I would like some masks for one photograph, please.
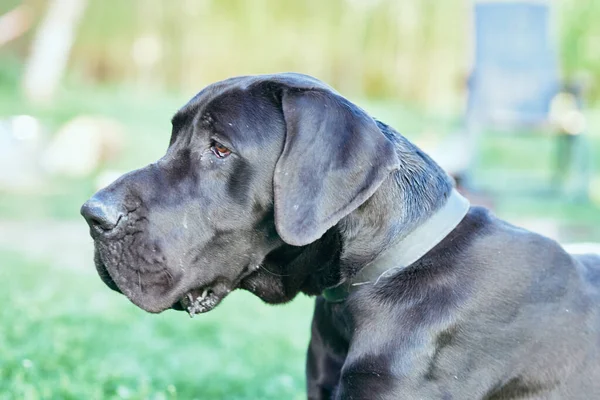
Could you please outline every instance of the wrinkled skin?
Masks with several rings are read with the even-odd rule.
[[[256,269],[270,251],[282,245],[275,231],[272,206],[272,178],[274,167],[283,144],[282,117],[273,104],[265,100],[263,118],[271,123],[273,128],[265,131],[265,136],[252,136],[250,142],[240,129],[261,130],[260,119],[249,118],[245,127],[228,126],[228,121],[235,121],[234,116],[208,120],[210,113],[218,113],[226,105],[227,99],[222,102],[212,102],[211,111],[204,111],[201,100],[178,113],[174,119],[171,143],[165,156],[153,164],[124,176],[97,195],[123,207],[123,218],[114,234],[95,234],[96,252],[96,263],[101,275],[110,286],[117,287],[138,306],[150,312],[160,312],[174,305],[191,290],[209,286],[217,302],[230,291],[238,287],[242,279]],[[210,150],[212,139],[218,135],[220,142],[242,150],[225,159],[218,159]],[[261,165],[265,168],[251,168]]]
[[[187,309],[191,315],[212,310],[232,289],[247,289],[269,303],[287,302],[301,292],[315,296],[345,280],[372,263],[442,206],[453,186],[444,172],[426,155],[390,127],[374,119],[316,79],[296,74],[233,78],[207,87],[174,115],[171,142],[165,156],[153,164],[126,175],[93,196],[81,209],[95,242],[95,263],[104,282],[146,311],[160,312],[170,308]],[[307,363],[307,392],[309,399],[600,399],[600,256],[571,256],[552,240],[505,223],[478,206],[472,208],[456,229],[416,262],[401,269],[378,285],[361,285],[342,303],[331,303],[317,296]],[[225,158],[218,150],[228,148]]]

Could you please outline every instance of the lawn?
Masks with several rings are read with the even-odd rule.
[[[120,295],[108,290],[95,274],[91,263],[75,270],[28,259],[23,255],[0,248],[0,281],[4,282],[0,295],[2,328],[0,332],[0,399],[194,399],[304,399],[304,361],[309,335],[312,300],[302,295],[286,306],[268,306],[246,292],[234,292],[213,312],[192,319],[184,312],[168,311],[159,315],[150,315],[138,309]]]

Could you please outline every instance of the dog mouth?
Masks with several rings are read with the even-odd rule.
[[[138,274],[137,278],[129,276],[128,279],[122,279],[123,272],[116,270],[115,263],[107,263],[101,249],[96,248],[95,255],[95,263],[97,271],[101,278],[108,287],[126,296],[137,306],[149,312],[156,313],[169,309],[180,311],[186,311],[190,317],[212,311],[229,294],[238,287],[242,279],[256,271],[258,267],[251,268],[248,264],[238,276],[232,279],[223,276],[201,279],[192,279],[192,277],[179,277],[173,273],[159,275],[162,279],[153,281],[154,285],[148,283],[148,279],[142,279],[142,275]],[[113,265],[112,270],[108,265]]]
[[[164,309],[171,309],[179,311],[185,311],[193,318],[195,315],[205,313],[215,308],[232,290],[223,282],[217,281],[189,290],[168,306],[161,307]],[[98,256],[96,264],[97,270],[101,278],[108,287],[121,294],[125,294],[113,280],[104,263],[101,262]],[[142,308],[146,309],[143,305],[133,301]]]
[[[240,282],[245,278],[251,275],[257,271],[259,267],[247,265],[239,275],[233,281],[218,279],[214,280],[211,284],[205,285],[189,291],[184,294],[180,299],[172,308],[179,310],[186,310],[192,319],[197,314],[205,313],[213,309],[233,290],[239,287]]]
[[[216,293],[216,291],[210,286],[194,289],[186,293],[179,301],[180,308],[187,311],[191,318],[198,314],[201,314],[210,311],[216,307],[224,297]]]

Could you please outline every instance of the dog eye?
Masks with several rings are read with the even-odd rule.
[[[225,158],[231,154],[231,151],[225,146],[218,142],[214,141],[213,141],[211,146],[211,150],[216,157],[221,158]]]

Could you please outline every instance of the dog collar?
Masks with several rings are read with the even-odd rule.
[[[381,280],[389,277],[400,270],[412,264],[421,258],[439,243],[460,223],[467,213],[470,207],[469,201],[453,189],[444,205],[423,223],[416,228],[398,243],[387,250],[372,263],[366,266],[351,278],[346,280],[334,287],[328,288],[322,292],[322,296],[329,302],[343,302],[352,291],[357,289],[361,286],[370,284],[375,285]]]

